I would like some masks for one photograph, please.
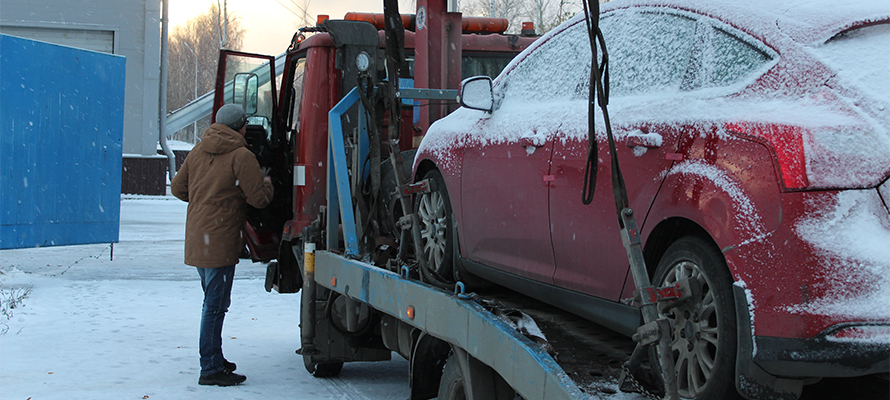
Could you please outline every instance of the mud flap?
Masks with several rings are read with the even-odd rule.
[[[275,285],[277,279],[278,271],[278,262],[272,262],[267,265],[267,268],[265,278],[264,287],[267,292],[271,292],[272,289]]]
[[[515,398],[516,394],[499,374],[495,370],[469,355],[466,351],[455,346],[452,346],[453,352],[459,364],[465,387],[467,400],[511,400]]]
[[[797,400],[802,392],[803,380],[787,379],[779,378],[768,373],[755,364],[753,359],[754,353],[753,335],[746,293],[744,288],[733,285],[738,331],[736,363],[736,387],[738,392],[747,399]]]
[[[277,262],[272,262],[267,265],[265,284],[266,291],[269,292],[274,289],[279,293],[298,293],[303,286],[302,267],[302,253],[298,257],[297,252],[302,252],[302,245],[298,240],[294,246],[291,242],[281,242],[278,258]]]

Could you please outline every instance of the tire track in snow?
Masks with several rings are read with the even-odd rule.
[[[348,400],[369,400],[369,398],[356,388],[354,384],[347,380],[339,377],[334,377],[332,378],[324,378],[320,380],[325,388],[329,389],[332,393],[338,395],[334,398]]]

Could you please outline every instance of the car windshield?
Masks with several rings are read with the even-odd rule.
[[[813,49],[822,61],[837,72],[838,76],[844,83],[864,92],[873,100],[886,102],[886,95],[890,90],[890,54],[887,50],[887,45],[890,41],[890,21],[886,21],[881,24],[852,29],[835,36],[824,44]]]

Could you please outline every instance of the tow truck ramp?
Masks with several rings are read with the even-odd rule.
[[[321,286],[366,304],[372,308],[396,318],[460,349],[498,372],[517,393],[527,400],[542,399],[554,400],[587,399],[585,395],[556,362],[541,346],[519,332],[512,326],[486,309],[469,296],[458,293],[451,293],[360,261],[325,251],[317,251],[315,257],[315,281]]]

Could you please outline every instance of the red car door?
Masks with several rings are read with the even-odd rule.
[[[629,263],[621,240],[611,182],[611,166],[608,145],[602,136],[599,142],[599,169],[595,195],[590,205],[582,204],[582,185],[587,152],[587,136],[568,135],[579,139],[556,142],[554,152],[550,204],[554,253],[557,266],[553,281],[557,286],[611,300],[619,300],[628,272]],[[664,126],[639,125],[627,127],[615,127],[616,147],[630,202],[638,223],[643,226],[649,206],[655,197],[668,169],[676,158],[677,129]]]
[[[551,284],[554,267],[550,237],[548,205],[548,182],[553,145],[551,137],[531,126],[526,126],[519,132],[508,132],[509,138],[489,140],[487,145],[470,146],[465,149],[461,183],[461,200],[464,222],[458,229],[465,254],[470,259],[507,272]],[[499,128],[496,115],[492,120],[479,120],[475,134],[485,138],[497,137]]]

